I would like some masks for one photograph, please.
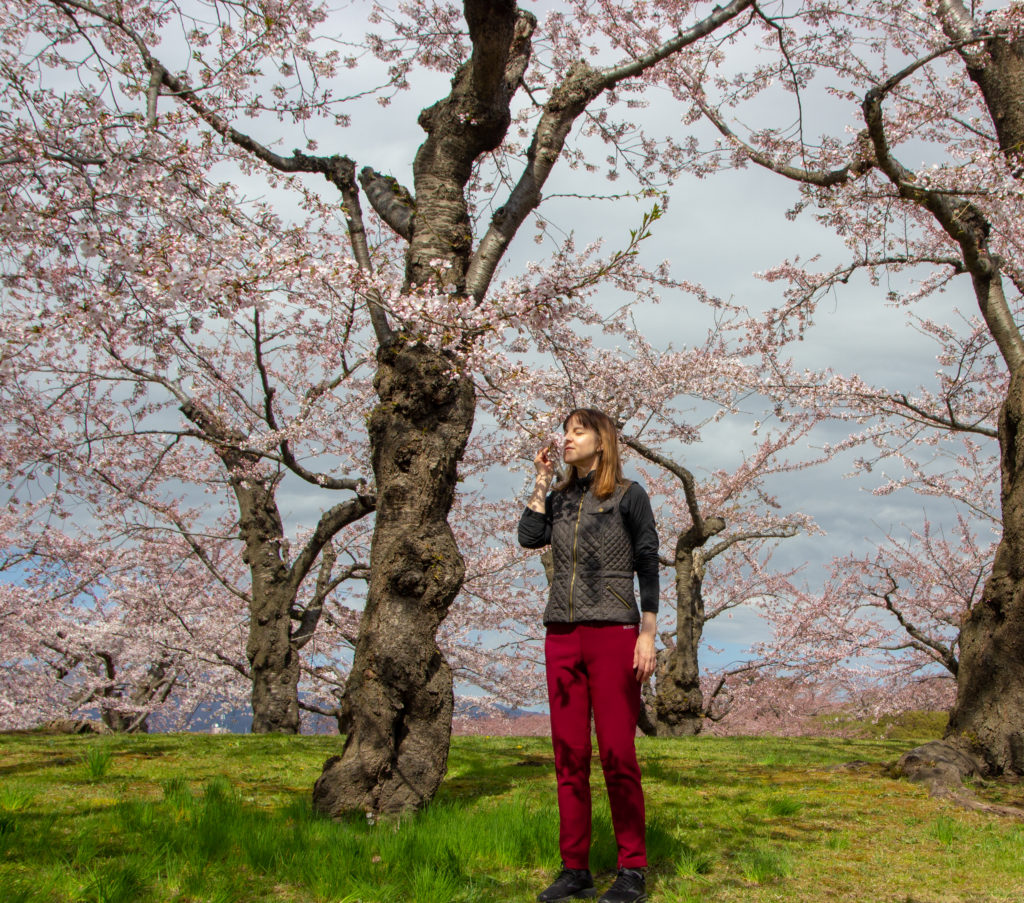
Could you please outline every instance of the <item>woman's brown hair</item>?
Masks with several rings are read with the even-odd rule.
[[[575,419],[585,428],[596,432],[599,440],[600,450],[594,476],[594,493],[599,498],[604,499],[609,497],[623,480],[622,466],[618,443],[618,434],[615,424],[608,415],[596,409],[590,408],[573,409],[563,420],[563,430],[567,430],[571,421]],[[553,488],[557,491],[564,491],[576,481],[576,469],[570,466],[567,476]]]

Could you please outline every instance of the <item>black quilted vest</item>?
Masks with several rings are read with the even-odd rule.
[[[634,565],[632,543],[620,510],[620,501],[631,483],[624,481],[609,498],[602,500],[586,487],[577,483],[552,496],[552,532],[553,576],[548,604],[544,616],[544,624],[583,621],[606,621],[620,623],[639,623],[640,615],[634,593]]]

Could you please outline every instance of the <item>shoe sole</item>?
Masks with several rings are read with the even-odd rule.
[[[583,890],[571,895],[546,901],[542,903],[568,903],[568,901],[579,899],[591,899],[597,896],[596,888],[592,888]]]

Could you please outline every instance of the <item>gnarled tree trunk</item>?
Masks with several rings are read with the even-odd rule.
[[[380,497],[402,496],[421,522],[399,507],[382,502],[374,535],[371,587],[347,694],[353,724],[342,756],[328,761],[313,793],[317,808],[335,814],[347,810],[394,811],[426,802],[441,779],[450,731],[450,711],[440,699],[451,680],[432,636],[461,583],[461,564],[445,522],[456,463],[472,423],[472,386],[460,377],[438,378],[446,360],[414,344],[414,337],[390,335],[383,311],[370,305],[380,349],[377,384],[381,402],[374,415],[371,438]],[[477,159],[501,144],[511,121],[510,103],[527,70],[536,18],[510,0],[462,0],[473,53],[453,75],[450,95],[420,113],[419,122],[428,135],[415,157],[413,193],[366,167],[359,179],[377,214],[410,245],[406,265],[406,290],[432,282],[457,297],[482,301],[505,249],[541,197],[541,191],[579,114],[602,92],[640,74],[729,21],[751,5],[749,0],[733,0],[640,58],[599,72],[582,60],[574,64],[544,104],[522,174],[506,203],[495,210],[489,227],[475,254],[465,191]],[[354,246],[364,269],[370,268],[355,193],[345,188],[346,177],[337,169]],[[436,552],[442,575],[421,585],[423,555]],[[408,430],[421,419],[437,431],[436,446],[428,433],[411,445]],[[414,473],[438,484],[432,491],[411,486],[403,473]],[[408,631],[400,649],[391,643],[387,631]],[[407,410],[390,408],[392,396],[408,400]],[[296,156],[294,167],[305,166],[307,157]],[[427,757],[415,767],[413,755]]]
[[[654,709],[657,736],[691,736],[699,733],[703,726],[704,702],[699,679],[698,652],[705,620],[705,611],[701,592],[703,571],[694,560],[696,550],[681,538],[676,555],[676,626],[673,646],[659,659],[656,677],[656,696]]]
[[[314,807],[333,816],[348,811],[391,813],[420,807],[431,799],[445,773],[454,702],[451,671],[437,645],[436,632],[463,581],[464,563],[447,520],[454,496],[457,468],[472,428],[476,397],[471,379],[456,374],[448,357],[404,335],[389,335],[375,325],[381,346],[374,385],[380,400],[371,417],[369,433],[379,498],[372,545],[370,587],[345,697],[346,719],[350,728],[341,756],[329,758],[313,790]],[[472,229],[465,194],[475,160],[501,143],[511,120],[510,105],[528,56],[533,17],[518,12],[514,0],[467,0],[465,13],[473,48],[472,57],[456,71],[449,96],[421,112],[418,122],[428,135],[414,161],[414,194],[366,169],[360,178],[375,209],[409,244],[405,275],[407,292],[432,281],[456,296],[466,295],[466,276],[472,249]],[[350,193],[346,199],[351,233],[358,199]]]
[[[965,618],[961,628],[957,697],[946,732],[946,739],[978,756],[989,774],[1024,774],[1024,432],[1024,376],[1018,371],[1011,379],[1008,395],[1003,404],[999,422],[1001,457],[1003,536],[998,547],[991,574],[980,600]]]
[[[984,774],[1024,774],[1024,435],[1020,432],[1024,415],[1024,340],[1003,293],[1000,260],[988,251],[989,223],[968,202],[960,200],[951,212],[944,200],[927,197],[923,200],[949,234],[961,244],[979,308],[1010,372],[1009,388],[1000,411],[999,432],[1003,534],[982,597],[965,618],[961,627],[957,695],[944,738],[947,743],[974,756]],[[980,87],[1002,152],[1017,179],[1024,175],[1021,164],[1024,142],[1024,42],[997,35],[979,44],[967,43],[958,50],[972,80]],[[935,9],[950,40],[966,41],[982,32],[961,0],[940,0]]]
[[[726,527],[725,520],[717,517],[698,518],[697,523],[678,537],[674,561],[676,576],[676,625],[673,644],[659,654],[656,676],[656,694],[649,724],[657,736],[690,736],[698,734],[703,729],[705,716],[704,699],[700,684],[698,653],[705,622],[705,612],[702,590],[705,569],[701,551],[708,541]]]
[[[1024,774],[1024,466],[1024,438],[1021,434],[1024,401],[1024,340],[1003,291],[1001,260],[988,249],[991,226],[983,212],[965,198],[945,196],[913,186],[906,170],[888,152],[880,112],[880,96],[869,92],[863,108],[881,168],[898,187],[901,195],[926,207],[961,248],[980,311],[1010,373],[1009,389],[1000,410],[999,431],[1003,535],[982,597],[961,624],[957,695],[944,738],[945,746],[969,755],[951,759],[945,773],[966,776],[974,769],[988,775]],[[1017,179],[1022,177],[1021,158],[1024,136],[1024,42],[998,36],[975,42],[984,33],[960,0],[939,0],[935,11],[950,40],[965,42],[958,50],[970,76],[982,92],[1001,150]],[[937,757],[914,749],[899,761],[906,774],[927,780]]]
[[[290,570],[284,556],[284,527],[275,496],[279,476],[262,472],[265,468],[255,454],[245,450],[245,437],[236,429],[225,423],[204,405],[190,400],[180,408],[186,417],[209,437],[229,475],[229,480],[238,508],[239,537],[243,545],[242,558],[250,570],[251,588],[248,600],[250,619],[246,650],[252,684],[253,733],[298,733],[300,728],[298,701],[299,657],[291,642],[291,613],[297,588],[292,586]]]
[[[420,807],[432,797],[445,773],[453,710],[452,673],[436,643],[436,631],[463,582],[464,564],[447,521],[456,483],[456,469],[472,427],[476,396],[470,379],[452,377],[446,358],[421,345],[407,345],[382,351],[375,383],[380,399],[370,421],[374,469],[379,489],[376,524],[372,542],[370,587],[345,698],[346,718],[350,728],[342,755],[328,760],[314,788],[314,806],[330,815],[353,809],[376,813],[390,813]]]
[[[298,686],[300,675],[300,649],[312,639],[326,596],[338,583],[330,577],[336,557],[331,540],[341,529],[374,509],[374,497],[360,494],[325,511],[295,559],[289,563],[283,522],[275,497],[281,474],[267,472],[258,455],[246,449],[246,437],[220,419],[204,405],[192,400],[181,406],[186,417],[202,430],[225,466],[238,507],[239,537],[243,545],[242,560],[248,565],[252,588],[248,595],[225,584],[249,605],[249,627],[246,650],[252,687],[253,733],[298,733],[300,729]],[[321,563],[321,575],[311,601],[302,611],[296,604],[301,586],[318,559]],[[192,540],[183,525],[178,525],[201,559],[213,569],[201,547]],[[357,484],[338,480],[338,485],[356,491]]]
[[[283,525],[273,495],[273,489],[267,485],[243,481],[245,485],[235,489],[240,511],[241,536],[244,542],[243,559],[249,566],[252,582],[250,606],[250,623],[246,649],[252,684],[253,733],[298,733],[300,729],[298,690],[300,667],[299,655],[291,643],[291,611],[295,594],[290,591],[287,565],[282,557]]]

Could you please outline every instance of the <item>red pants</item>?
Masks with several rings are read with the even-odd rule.
[[[566,868],[588,869],[591,834],[591,805],[590,782],[591,740],[590,717],[593,712],[599,752],[609,797],[612,820],[618,847],[618,867],[640,868],[646,865],[644,800],[634,742],[641,701],[641,689],[632,667],[639,626],[597,622],[549,625],[545,643],[545,656],[552,736],[556,768],[560,822],[560,852]]]

